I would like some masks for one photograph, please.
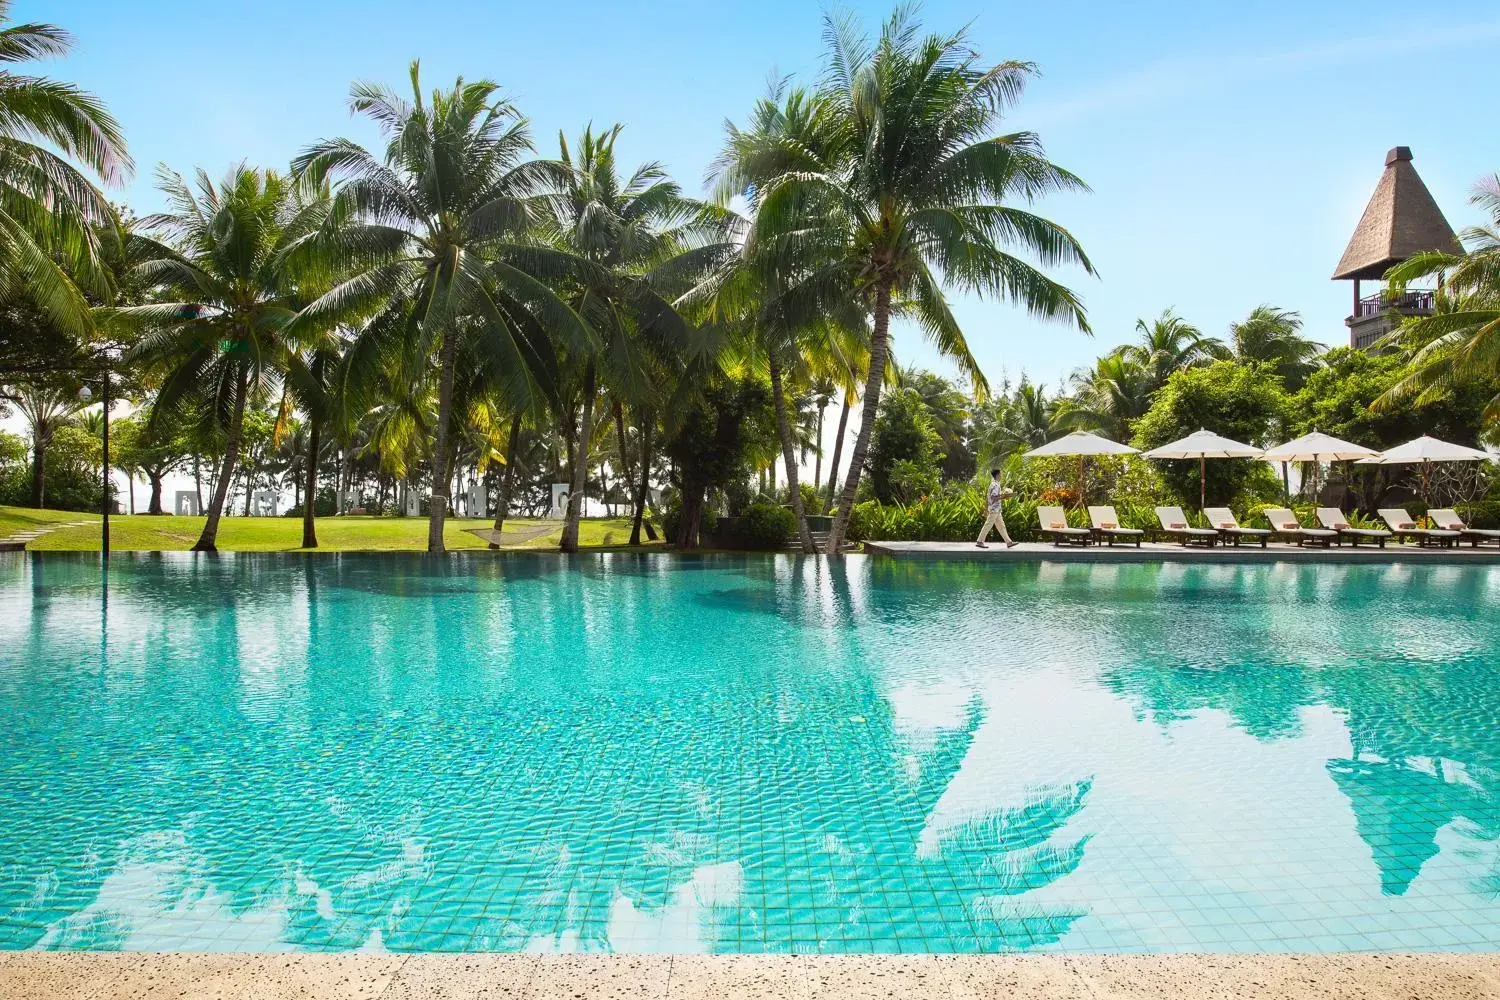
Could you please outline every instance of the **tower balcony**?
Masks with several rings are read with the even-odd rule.
[[[1350,329],[1351,346],[1366,350],[1401,323],[1405,317],[1433,315],[1436,305],[1436,294],[1434,290],[1408,289],[1399,295],[1382,292],[1356,300],[1354,314],[1345,320]]]

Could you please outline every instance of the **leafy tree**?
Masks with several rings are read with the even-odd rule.
[[[53,429],[48,441],[43,490],[49,509],[98,511],[102,505],[103,487],[101,476],[102,445],[99,438],[74,421],[63,421]],[[34,489],[32,464],[0,460],[0,504],[25,505]]]
[[[47,321],[41,346],[50,349],[52,333],[78,338],[93,329],[84,290],[105,297],[109,277],[100,263],[99,229],[114,216],[110,206],[86,176],[72,164],[78,163],[104,183],[116,183],[128,177],[133,168],[119,125],[95,96],[70,84],[43,77],[0,71],[0,297],[30,301]],[[68,54],[74,42],[69,32],[48,23],[11,24],[0,31],[0,63],[17,64]],[[0,0],[0,24],[10,20],[11,2]]]
[[[709,491],[723,490],[748,473],[747,453],[758,443],[774,438],[774,419],[766,387],[752,380],[736,381],[722,378],[714,380],[703,392],[699,401],[683,412],[675,432],[668,440],[665,451],[675,465],[675,483],[680,497],[675,534],[668,537],[681,548],[697,547]]]
[[[942,479],[950,481],[967,481],[976,472],[976,460],[968,442],[971,401],[948,379],[930,372],[908,367],[898,373],[898,386],[915,392],[920,399],[940,440]]]
[[[112,460],[115,466],[126,471],[133,477],[138,474],[146,478],[151,488],[147,514],[163,515],[162,496],[165,476],[186,466],[192,454],[192,442],[184,433],[182,427],[169,419],[160,419],[153,424],[148,418],[148,411],[143,409],[111,423]]]
[[[1035,67],[1019,61],[984,68],[963,33],[920,38],[910,8],[901,8],[886,22],[873,45],[860,35],[852,19],[827,19],[827,68],[813,114],[829,117],[828,148],[783,171],[755,171],[776,178],[765,186],[750,238],[785,260],[808,301],[842,302],[852,288],[865,297],[873,321],[863,400],[863,417],[827,551],[837,554],[856,497],[886,373],[890,319],[898,312],[911,316],[945,354],[955,358],[981,394],[987,388],[942,292],[942,284],[1023,303],[1035,317],[1067,320],[1086,329],[1083,309],[1076,295],[1006,249],[1017,247],[1047,264],[1076,263],[1093,273],[1083,249],[1065,229],[1013,205],[1053,191],[1083,189],[1080,179],[1046,160],[1034,133],[995,134],[1003,112],[1017,101]],[[807,259],[822,260],[821,266],[799,273]],[[776,147],[768,155],[782,159],[786,150]]]
[[[352,312],[379,311],[352,346],[353,386],[365,377],[378,383],[385,358],[414,343],[420,357],[436,356],[436,417],[432,431],[433,501],[429,513],[428,552],[444,552],[443,525],[449,504],[456,365],[462,342],[471,340],[488,377],[520,398],[556,382],[555,336],[574,344],[592,343],[595,335],[532,269],[540,259],[527,234],[543,208],[538,198],[557,171],[524,157],[531,149],[527,122],[490,81],[457,81],[451,89],[423,96],[417,62],[410,66],[411,100],[381,85],[358,83],[351,89],[350,110],[373,119],[388,142],[382,158],[347,139],[324,140],[298,156],[293,166],[297,176],[317,182],[337,180],[336,214],[348,220],[328,247],[340,267],[354,273],[301,311],[304,320],[342,321]]]
[[[1263,304],[1255,308],[1244,321],[1231,324],[1230,331],[1235,357],[1242,362],[1263,363],[1280,376],[1287,392],[1296,392],[1318,367],[1318,358],[1325,348],[1301,336],[1302,321],[1298,313]]]
[[[1265,445],[1283,433],[1290,409],[1278,375],[1263,365],[1221,360],[1203,367],[1183,368],[1172,375],[1137,425],[1133,445],[1144,452],[1205,428],[1232,439],[1254,445]],[[1250,483],[1258,468],[1264,474],[1266,465],[1249,459],[1217,459],[1205,463],[1207,500],[1227,503]],[[1163,477],[1180,498],[1191,498],[1198,494],[1200,467],[1197,461],[1165,461]]]
[[[936,484],[944,457],[943,443],[922,397],[916,390],[907,388],[887,394],[873,428],[867,462],[871,487],[875,497],[883,503],[910,502],[917,497],[910,495],[908,485]]]

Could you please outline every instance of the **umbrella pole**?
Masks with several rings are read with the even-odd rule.
[[[1282,467],[1284,494],[1286,502],[1290,503],[1289,472],[1287,460],[1281,463]]]
[[[1200,513],[1206,505],[1206,456],[1200,454]]]
[[[1084,489],[1084,457],[1081,453],[1078,457],[1078,480],[1079,490],[1078,494],[1079,502],[1079,509],[1082,510],[1085,504]]]

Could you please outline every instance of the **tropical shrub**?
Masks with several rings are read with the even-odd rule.
[[[940,482],[944,456],[941,440],[921,396],[912,390],[902,390],[890,394],[882,401],[879,413],[873,426],[867,462],[873,496],[884,504],[896,501],[910,502],[933,491]]]
[[[756,503],[746,508],[739,519],[737,535],[743,547],[760,550],[776,550],[784,548],[797,530],[796,518],[792,512],[783,507],[766,503]]]

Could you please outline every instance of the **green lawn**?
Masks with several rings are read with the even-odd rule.
[[[0,540],[13,534],[32,530],[56,523],[65,523],[93,519],[98,516],[79,512],[0,506]]]
[[[427,520],[423,518],[343,516],[318,519],[319,551],[425,550]],[[187,550],[195,541],[205,520],[201,517],[118,515],[111,517],[111,548],[117,551]],[[221,521],[218,544],[221,551],[275,551],[300,550],[301,519],[228,517]],[[560,541],[562,522],[543,520],[507,520],[504,535],[506,548],[538,550],[555,549]],[[98,550],[100,529],[96,525],[59,529],[36,539],[27,547],[31,550]],[[591,547],[625,546],[629,540],[630,522],[625,518],[584,519],[580,528],[580,545]],[[36,526],[38,521],[63,522],[87,519],[87,514],[0,507],[0,537]],[[445,542],[449,549],[486,549],[488,542],[464,529],[489,527],[489,520],[449,518],[445,524]],[[539,527],[548,530],[531,538]]]

